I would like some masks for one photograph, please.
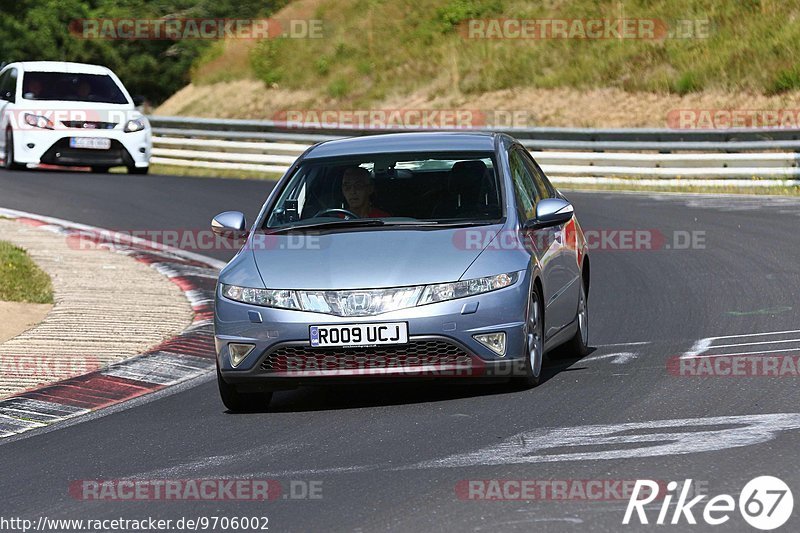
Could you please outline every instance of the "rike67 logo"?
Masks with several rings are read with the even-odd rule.
[[[730,520],[737,507],[737,503],[733,496],[726,494],[717,495],[702,503],[708,496],[703,494],[690,499],[692,479],[686,479],[681,487],[676,481],[670,481],[654,521],[652,508],[650,517],[644,507],[659,498],[659,484],[652,480],[637,480],[628,504],[622,523],[627,526],[635,518],[641,524],[654,523],[658,525],[687,523],[693,525],[699,524],[697,518],[701,518],[706,525],[715,526],[724,524]],[[785,524],[790,517],[793,509],[793,496],[791,490],[781,479],[771,476],[759,476],[748,482],[741,491],[738,500],[738,510],[744,520],[753,527],[760,530],[773,530]],[[674,496],[678,496],[673,510],[670,509]]]

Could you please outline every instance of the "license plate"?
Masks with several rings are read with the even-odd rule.
[[[107,138],[83,137],[70,137],[70,148],[106,150],[111,148],[111,140]]]
[[[406,322],[396,322],[394,323],[355,324],[327,325],[318,325],[310,326],[310,346],[317,347],[366,346],[388,344],[404,344],[408,342],[408,327]]]

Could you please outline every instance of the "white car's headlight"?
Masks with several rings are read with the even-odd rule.
[[[334,290],[328,291],[257,289],[221,284],[222,295],[229,299],[248,304],[285,309],[298,310],[342,316],[370,316],[412,307],[476,295],[504,288],[513,285],[519,278],[518,271],[487,277],[442,284],[381,289],[359,290]]]
[[[126,124],[124,131],[127,132],[136,132],[145,129],[146,125],[145,119],[140,118],[138,119],[129,120]]]
[[[426,286],[418,305],[440,302],[460,298],[471,296],[496,290],[507,287],[514,284],[518,278],[518,272],[512,272],[493,276],[442,284],[432,285]]]
[[[54,129],[52,121],[48,118],[44,116],[29,113],[25,113],[24,118],[27,125],[34,127],[44,129]]]

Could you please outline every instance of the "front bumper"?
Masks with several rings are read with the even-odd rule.
[[[137,132],[126,133],[120,129],[58,129],[54,130],[38,129],[20,129],[13,132],[15,162],[23,164],[44,164],[70,166],[111,166],[148,167],[152,149],[151,133],[149,129]],[[69,137],[88,137],[107,138],[111,140],[111,148],[106,150],[69,148]]]
[[[243,389],[268,390],[331,382],[361,382],[366,380],[447,379],[451,378],[504,379],[524,373],[525,349],[525,317],[529,291],[529,279],[522,277],[516,284],[500,290],[471,297],[415,307],[368,317],[340,317],[324,314],[260,307],[227,300],[217,291],[215,306],[215,336],[217,363],[224,380]],[[409,344],[348,348],[311,348],[309,340],[309,325],[395,322],[408,323]],[[506,353],[501,357],[473,338],[476,333],[506,332]],[[256,348],[235,368],[231,365],[228,353],[228,342],[253,344]]]

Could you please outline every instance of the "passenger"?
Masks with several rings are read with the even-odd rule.
[[[362,167],[349,167],[344,171],[342,179],[342,192],[347,204],[347,209],[362,218],[378,218],[391,216],[390,214],[378,208],[372,206],[372,199],[371,197],[374,192],[374,187],[368,170]]]

